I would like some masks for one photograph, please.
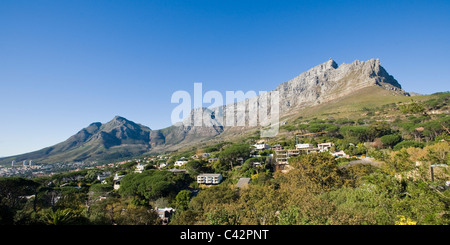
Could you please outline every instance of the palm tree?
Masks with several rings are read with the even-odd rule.
[[[45,223],[49,225],[65,225],[70,224],[72,220],[73,222],[74,216],[73,212],[69,209],[58,209],[55,211],[51,210],[44,215],[43,218]]]

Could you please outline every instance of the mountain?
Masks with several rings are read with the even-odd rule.
[[[4,160],[11,160],[20,161],[33,159],[36,162],[45,162],[49,163],[56,162],[64,162],[94,160],[107,160],[117,158],[126,157],[146,152],[151,148],[150,143],[151,128],[138,124],[116,115],[110,122],[104,124],[97,122],[91,124],[63,142],[50,147],[45,148],[41,150],[8,158]]]
[[[192,147],[200,143],[206,144],[212,140],[225,140],[256,132],[257,126],[249,126],[248,121],[253,117],[258,117],[258,115],[249,115],[247,106],[257,100],[259,104],[262,94],[254,98],[249,99],[230,105],[226,105],[215,108],[197,108],[191,111],[190,124],[185,121],[160,130],[152,130],[145,126],[133,122],[119,116],[104,124],[96,122],[83,129],[65,141],[38,151],[11,157],[0,159],[0,163],[4,164],[9,163],[13,160],[17,161],[30,160],[43,163],[79,161],[113,161],[117,159],[152,152],[174,151],[184,147]],[[267,93],[271,96],[277,92],[280,99],[279,107],[280,119],[298,115],[306,109],[330,103],[363,93],[368,94],[381,94],[378,96],[410,96],[401,87],[397,80],[382,67],[379,59],[372,59],[364,62],[356,60],[350,64],[343,64],[339,65],[331,59],[321,64],[316,66],[288,81],[280,84],[277,88]],[[212,117],[207,120],[208,126],[194,126],[193,121],[197,112],[210,114],[214,111],[226,112],[229,107],[241,105],[246,109],[247,114],[240,114],[232,107],[235,122],[245,122],[245,126],[229,127],[223,123],[228,115],[224,115],[224,120],[220,121]]]
[[[349,64],[343,64],[339,66],[332,58],[327,61],[316,66],[288,81],[280,84],[277,88],[267,93],[267,98],[272,98],[277,92],[279,96],[279,117],[282,118],[297,114],[302,110],[348,96],[352,96],[364,89],[376,89],[380,88],[387,92],[393,96],[411,96],[402,89],[400,83],[382,67],[379,59],[372,59],[364,62],[357,60]],[[238,134],[248,130],[250,126],[249,120],[255,118],[260,122],[259,114],[254,111],[250,112],[250,104],[259,104],[265,95],[258,95],[258,96],[235,103],[214,108],[198,108],[191,111],[190,124],[186,119],[183,123],[183,127],[190,127],[204,129],[212,127],[193,127],[194,115],[207,115],[213,112],[217,115],[222,115],[223,120],[209,119],[206,125],[212,125],[215,129],[220,127],[220,135],[234,134]],[[246,127],[230,127],[225,122],[234,121],[235,125],[246,125]],[[245,113],[238,113],[238,107],[245,108]],[[272,110],[270,101],[267,105],[268,112]],[[226,113],[230,106],[233,114],[229,115]],[[228,120],[227,117],[232,115],[233,119]]]
[[[367,87],[378,86],[401,95],[409,96],[409,94],[402,89],[400,84],[382,67],[379,59],[372,59],[365,62],[357,60],[350,64],[343,64],[338,66],[334,60],[330,59],[329,61],[314,67],[291,80],[281,84],[274,90],[279,92],[281,98],[283,98],[280,108],[281,114],[286,114],[292,109],[320,104],[329,101],[352,94],[361,89]]]

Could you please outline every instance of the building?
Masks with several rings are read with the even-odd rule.
[[[200,184],[218,184],[222,181],[222,177],[223,178],[221,174],[201,174],[197,176],[197,183]]]
[[[243,189],[248,187],[249,184],[251,180],[250,178],[240,178],[237,184],[236,183],[236,187]]]
[[[342,150],[340,151],[331,153],[332,156],[333,154],[333,156],[338,158],[341,157],[350,157]]]
[[[180,167],[186,164],[188,161],[182,160],[177,160],[179,161],[175,161],[174,165]]]
[[[276,150],[275,151],[279,150],[283,150],[283,147],[279,144],[274,144],[276,145],[272,146],[272,150]]]
[[[125,175],[121,175],[119,176],[116,172],[116,175],[115,175],[113,180],[114,184],[114,189],[117,190],[120,188],[120,184],[121,180],[124,176]]]
[[[134,171],[136,173],[141,173],[145,170],[145,166],[147,166],[140,163],[137,165],[136,166],[136,167]]]
[[[173,168],[175,169],[171,169],[167,170],[169,171],[176,175],[177,174],[187,174],[187,170],[185,169],[179,169]]]
[[[254,144],[253,147],[255,147],[256,150],[261,150],[270,149],[270,145],[263,143],[259,144]]]
[[[331,148],[332,146],[333,148],[334,144],[330,142],[326,142],[328,143],[324,143],[318,144],[318,147],[320,152],[329,151]]]
[[[301,144],[297,144],[295,145],[296,149],[303,150],[309,149],[313,149],[313,145],[308,143],[303,143]]]
[[[277,150],[279,151],[275,151],[275,161],[277,165],[286,165],[288,164],[288,160],[291,156],[292,157],[300,155],[300,151],[298,150]]]
[[[156,208],[155,210],[157,213],[162,222],[162,225],[167,225],[170,221],[171,216],[172,216],[175,211],[175,209],[168,207],[170,208]]]

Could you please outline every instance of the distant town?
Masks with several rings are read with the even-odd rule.
[[[188,163],[189,158],[183,157],[176,160],[172,165],[165,161],[169,159],[171,155],[164,155],[152,156],[105,164],[101,164],[96,161],[55,163],[43,164],[33,162],[33,160],[26,160],[18,162],[12,161],[10,166],[0,166],[0,177],[12,177],[16,176],[32,178],[36,177],[51,176],[58,173],[79,171],[85,169],[100,169],[115,166],[134,161],[139,162],[137,167],[138,171],[142,168],[141,173],[148,162],[149,163],[158,162],[157,169],[166,169],[170,167],[178,170]],[[251,146],[255,151],[248,158],[257,158],[262,156],[256,153],[269,149],[270,153],[266,155],[274,165],[277,170],[285,171],[289,169],[288,158],[302,154],[306,154],[324,152],[328,152],[337,158],[343,157],[347,158],[351,157],[343,151],[330,151],[335,144],[331,142],[322,143],[315,145],[308,143],[300,143],[295,145],[295,149],[285,149],[280,144],[270,145],[261,141]],[[219,159],[209,153],[203,153],[200,155],[193,155],[189,159],[205,159],[210,163]],[[370,160],[365,156],[353,156],[359,159],[364,158]],[[242,164],[244,159],[241,158],[236,161]],[[260,162],[253,162],[253,166],[257,166]],[[215,181],[216,184],[221,181]]]

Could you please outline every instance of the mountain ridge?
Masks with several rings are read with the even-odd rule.
[[[204,142],[222,135],[245,133],[250,127],[224,127],[214,119],[210,120],[212,127],[200,127],[187,124],[173,125],[163,129],[153,130],[148,127],[134,122],[120,116],[115,116],[112,120],[104,124],[97,122],[92,123],[64,141],[53,146],[29,153],[4,158],[0,159],[2,163],[13,160],[20,161],[33,159],[33,161],[46,163],[74,161],[108,161],[117,158],[143,154],[153,151],[175,150],[187,145],[192,145],[197,142]],[[382,67],[379,59],[371,59],[367,61],[356,60],[349,64],[338,65],[332,58],[324,63],[317,65],[288,81],[281,83],[273,90],[268,92],[271,96],[276,91],[280,96],[280,118],[297,112],[302,109],[328,102],[350,95],[363,88],[380,87],[397,95],[404,96],[410,95],[401,88],[400,83]],[[191,118],[196,110],[202,110],[202,113],[210,109],[204,108],[199,108],[191,110]],[[234,104],[242,103],[246,106],[249,102],[249,99]],[[242,118],[236,117],[236,121],[242,120],[247,121],[248,117]],[[224,111],[227,107],[233,105],[224,105],[219,107]]]

